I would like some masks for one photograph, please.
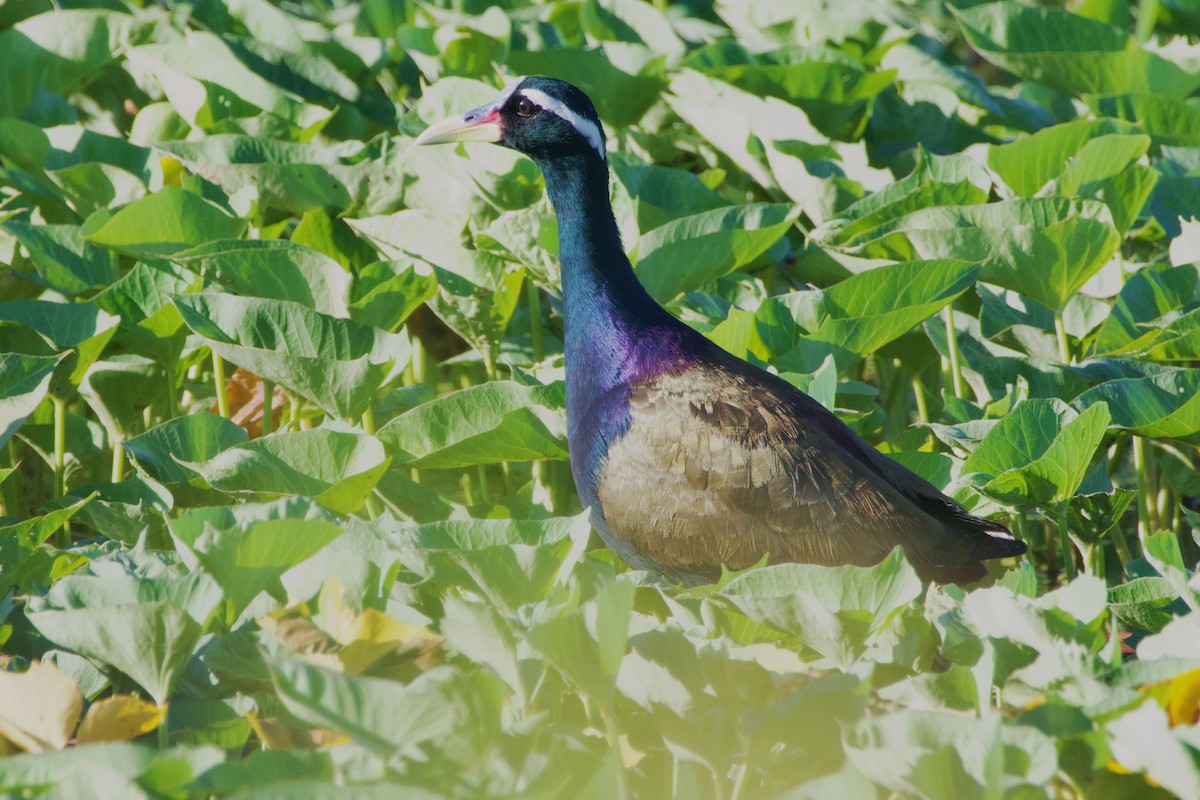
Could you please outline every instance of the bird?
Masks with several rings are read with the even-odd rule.
[[[966,585],[987,575],[983,560],[1023,555],[1027,547],[1003,525],[974,515],[919,476],[876,450],[822,405],[782,379],[727,352],[660,306],[642,287],[624,251],[610,201],[606,137],[592,100],[578,87],[558,79],[535,76],[516,79],[492,102],[428,126],[413,143],[491,142],[526,154],[540,170],[558,223],[562,294],[568,451],[577,493],[601,539],[632,568],[651,570],[687,587],[716,582],[726,570],[743,570],[764,561],[872,567],[900,546],[921,580]]]

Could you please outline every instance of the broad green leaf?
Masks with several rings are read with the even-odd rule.
[[[230,49],[228,44],[212,33],[188,30],[182,41],[171,44],[146,44],[131,49],[127,56],[134,65],[150,74],[158,81],[167,99],[189,125],[203,129],[228,130],[227,125],[234,120],[257,117],[257,125],[247,125],[249,133],[282,134],[282,138],[310,136],[327,122],[332,114],[330,110],[304,102],[294,94],[274,84],[246,66]]]
[[[384,679],[346,675],[328,670],[289,655],[267,658],[276,693],[289,712],[309,724],[333,729],[349,735],[352,740],[380,753],[389,754],[431,740],[441,738],[454,729],[461,713],[449,695],[447,685],[452,676],[449,670],[438,670],[426,673],[407,685]]]
[[[336,513],[350,514],[358,510],[390,462],[378,440],[354,432],[323,428],[288,433],[282,432],[231,446],[205,461],[195,462],[176,457],[179,461],[202,477],[214,488],[235,495],[294,494],[312,497]]]
[[[77,9],[55,9],[23,20],[0,32],[0,71],[7,75],[26,77],[8,81],[0,91],[0,117],[20,117],[41,90],[69,96],[95,78],[104,67],[116,60],[118,51],[126,44],[136,26],[132,16],[107,10]]]
[[[1170,729],[1166,712],[1153,701],[1146,701],[1134,710],[1107,724],[1109,744],[1115,761],[1126,769],[1135,772],[1144,772],[1148,778],[1180,798],[1200,798],[1200,765],[1195,754],[1194,741],[1181,737]]]
[[[1071,404],[1077,408],[1087,409],[1095,405],[1107,405],[1112,417],[1111,423],[1113,427],[1151,438],[1192,439],[1200,430],[1200,370],[1174,370],[1143,378],[1131,378],[1108,381],[1079,395]]]
[[[930,208],[914,212],[866,232],[847,243],[845,250],[860,256],[899,259],[926,258],[961,258],[983,262],[980,279],[1023,294],[1059,312],[1074,295],[1116,252],[1122,241],[1107,207],[1097,201],[1060,198],[1041,198],[966,206]]]
[[[406,259],[402,261],[385,261],[372,263],[360,270],[351,290],[349,316],[356,321],[388,331],[394,331],[423,303],[435,296],[437,289],[437,280],[431,267],[423,261]]]
[[[155,193],[124,207],[114,214],[93,216],[83,227],[82,236],[84,240],[138,256],[166,256],[215,240],[236,238],[245,229],[246,221],[231,217],[215,205],[196,194],[179,188],[168,186]]]
[[[222,357],[307,398],[341,419],[356,419],[368,405],[374,393],[406,367],[412,350],[405,335],[387,333],[352,321],[317,313],[297,303],[206,293],[173,297],[185,323]]]
[[[1124,284],[1110,314],[1101,327],[1094,344],[1094,353],[1098,355],[1122,352],[1139,342],[1152,341],[1160,334],[1149,324],[1176,310],[1189,310],[1200,302],[1200,268],[1192,265],[1161,270],[1148,269],[1137,272]]]
[[[142,797],[147,788],[175,793],[199,775],[224,761],[225,754],[217,747],[175,747],[160,749],[148,747],[140,743],[101,743],[67,750],[17,755],[6,758],[3,778],[0,782],[0,791],[45,791],[47,787],[75,796],[119,797],[132,798]],[[125,783],[112,780],[124,776]]]
[[[319,312],[337,317],[348,317],[347,299],[352,278],[340,265],[317,251],[285,240],[229,240],[213,242],[174,254],[171,259],[239,295],[297,302]]]
[[[102,663],[111,664],[134,680],[161,706],[166,702],[175,681],[200,637],[202,626],[169,600],[136,603],[120,602],[109,605],[100,605],[94,601],[83,607],[57,608],[45,601],[30,604],[29,621],[45,636],[56,643]],[[68,583],[72,579],[65,579],[57,583],[56,588]]]
[[[750,571],[734,579],[722,591],[724,596],[750,618],[790,634],[844,670],[860,658],[873,639],[888,627],[907,604],[921,594],[922,584],[900,551],[894,551],[883,562],[873,567],[827,567],[804,564],[781,564]]]
[[[526,634],[528,641],[561,673],[588,696],[607,709],[612,709],[620,660],[626,648],[635,587],[624,582],[610,582],[604,587],[594,600],[562,616],[534,625]]]
[[[119,320],[90,304],[80,303],[59,303],[36,300],[18,300],[0,304],[0,323],[6,321],[16,323],[35,332],[41,341],[33,342],[27,340],[12,349],[24,350],[28,346],[33,355],[45,355],[48,351],[67,354],[65,358],[59,358],[49,391],[53,395],[66,399],[73,393],[87,371],[99,357],[116,331]],[[0,324],[0,343],[5,337],[4,325]]]
[[[1188,607],[1165,577],[1138,577],[1126,583],[1108,589],[1108,603],[1113,612],[1124,624],[1153,633],[1158,632],[1174,619],[1188,612]]]
[[[220,416],[209,413],[201,413],[169,420],[125,441],[122,447],[135,465],[153,479],[163,483],[186,483],[196,478],[196,473],[183,464],[190,462],[201,462],[209,460],[225,449],[247,442],[248,435],[245,429]]]
[[[970,205],[986,203],[991,186],[991,179],[979,164],[964,155],[939,156],[918,148],[917,163],[908,175],[859,200],[840,212],[837,217],[813,232],[814,238],[835,243],[847,243],[861,237],[893,220],[897,220],[916,210],[939,205]]]
[[[642,162],[626,153],[610,153],[609,161],[615,176],[636,203],[638,231],[644,233],[678,218],[709,211],[729,205],[727,201],[703,183],[702,179],[690,172]]]
[[[954,11],[967,42],[986,59],[1023,79],[1040,82],[1069,95],[1147,92],[1182,97],[1191,94],[1200,84],[1200,76],[1189,73],[1175,64],[1143,49],[1125,31],[1051,7],[995,2]]]
[[[397,463],[423,467],[447,468],[515,461],[566,458],[564,404],[561,385],[526,387],[509,381],[494,381],[455,392],[419,406],[393,419],[378,431],[377,436]]]
[[[217,135],[194,141],[159,143],[158,147],[215,183],[231,196],[249,187],[255,188],[261,205],[299,215],[318,208],[336,213],[367,204],[377,181],[382,187],[394,179],[389,164],[364,159],[366,147],[348,142],[332,148],[245,136]]]
[[[1,230],[14,236],[28,251],[41,279],[49,286],[68,295],[74,295],[105,287],[118,277],[112,254],[81,239],[79,227],[70,225],[34,225],[16,220],[8,220],[0,225]]]
[[[823,292],[823,309],[827,315],[817,329],[808,335],[789,353],[783,355],[776,362],[780,367],[804,370],[821,354],[831,351],[841,361],[857,360],[875,352],[884,345],[898,338],[937,312],[975,284],[979,271],[978,265],[954,260],[916,261],[873,269],[852,276]]]
[[[4,445],[16,432],[28,416],[35,410],[47,393],[57,364],[62,360],[63,356],[33,356],[14,353],[0,353],[0,446]]]
[[[1056,740],[1030,727],[1001,725],[997,718],[976,719],[946,710],[906,709],[861,722],[846,733],[847,757],[854,766],[876,783],[900,794],[929,797],[990,797],[988,787],[1012,787],[1013,792],[1020,792],[1019,786],[1027,786],[1029,792],[1039,791],[1057,770]]]
[[[160,398],[162,373],[151,361],[137,357],[129,357],[118,360],[101,360],[92,365],[79,387],[80,394],[96,414],[112,441],[121,441],[144,430],[144,409]]]
[[[1018,196],[1031,197],[1050,181],[1063,174],[1073,158],[1095,138],[1119,134],[1119,140],[1141,131],[1136,125],[1109,119],[1078,120],[1046,128],[1006,144],[989,146],[987,164]],[[1121,163],[1117,170],[1126,165]]]
[[[1033,399],[1020,403],[987,434],[963,465],[964,473],[981,473],[988,478],[979,489],[1002,502],[1021,507],[1040,505],[1045,507],[1071,499],[1079,488],[1108,426],[1110,406],[1100,402],[1079,414],[1059,400]]]
[[[662,303],[683,292],[698,288],[721,276],[750,263],[764,253],[786,233],[799,215],[799,209],[789,204],[754,204],[712,210],[674,220],[648,232],[639,241],[636,269],[639,280],[650,294]]]
[[[1158,146],[1171,146],[1192,147],[1200,146],[1200,109],[1184,100],[1165,94],[1141,93],[1127,93],[1123,94],[1089,96],[1086,100],[1095,113],[1127,120],[1138,125]]]
[[[869,72],[859,65],[816,60],[782,64],[770,63],[736,65],[702,68],[705,73],[761,97],[776,97],[794,104],[803,109],[815,126],[826,136],[847,141],[859,138],[866,126],[876,96],[892,84],[895,74],[891,72]]]
[[[247,519],[244,512],[241,520],[235,515],[215,513],[213,509],[198,509],[186,512],[167,523],[175,542],[220,585],[226,599],[233,607],[232,617],[236,618],[260,592],[267,588],[290,568],[311,557],[341,534],[343,529],[333,521],[309,515],[304,518],[283,515],[292,513],[289,506],[275,504],[249,508],[245,512],[261,511],[265,519]]]
[[[694,70],[682,69],[672,79],[665,100],[672,110],[699,132],[710,143],[761,186],[770,188],[773,184],[770,170],[747,144],[754,138],[763,141],[786,141],[797,140],[812,143],[822,143],[824,138],[809,121],[804,112],[795,106],[773,97],[761,98]]]

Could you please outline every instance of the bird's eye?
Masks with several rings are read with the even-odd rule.
[[[515,109],[517,114],[522,117],[531,117],[537,112],[538,108],[534,103],[525,97],[522,97],[518,99]]]

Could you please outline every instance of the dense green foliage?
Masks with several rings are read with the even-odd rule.
[[[152,5],[123,0],[0,0],[0,736],[4,796],[208,798],[1200,797],[1200,589],[1195,445],[1200,436],[1200,129],[1200,16],[1193,2],[1082,0],[1070,10],[1024,5],[743,0],[418,3],[218,0]],[[924,587],[899,552],[873,569],[766,565],[689,592],[627,568],[593,540],[567,471],[555,225],[538,172],[527,159],[493,146],[410,147],[426,124],[491,99],[506,76],[562,76],[591,93],[607,128],[618,224],[644,284],[679,316],[734,353],[774,369],[977,513],[1004,519],[1031,548],[993,587]]]

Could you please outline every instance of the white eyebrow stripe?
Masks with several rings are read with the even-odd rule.
[[[520,76],[507,82],[500,96],[492,104],[495,108],[499,108],[503,106],[512,95],[526,79],[526,76]]]
[[[606,154],[602,135],[597,125],[591,121],[581,117],[560,101],[539,90],[531,88],[522,89],[519,93],[542,108],[562,118],[574,127],[578,133],[588,141],[602,158],[606,160]]]

